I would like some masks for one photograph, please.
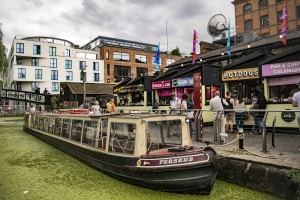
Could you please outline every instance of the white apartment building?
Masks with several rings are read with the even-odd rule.
[[[36,88],[40,88],[41,94],[45,88],[52,94],[59,94],[60,90],[60,82],[82,83],[84,79],[88,83],[104,83],[104,61],[97,59],[97,51],[80,49],[78,45],[74,45],[72,42],[62,39],[57,38],[40,36],[32,37],[22,37],[16,36],[12,44],[9,54],[9,71],[7,79],[8,89],[15,89],[21,91],[35,91]]]

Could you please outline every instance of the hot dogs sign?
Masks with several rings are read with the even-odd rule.
[[[222,81],[240,80],[249,79],[255,79],[259,78],[259,71],[258,67],[256,68],[249,68],[243,69],[227,70],[222,72]]]

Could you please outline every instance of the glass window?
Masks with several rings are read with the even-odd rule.
[[[166,59],[166,64],[169,65],[175,62],[177,60],[173,59]]]
[[[42,69],[35,69],[35,79],[42,79]]]
[[[39,89],[39,83],[37,82],[32,82],[31,85],[31,91],[35,91],[38,87]]]
[[[134,154],[135,141],[136,135],[136,126],[135,124],[127,123],[121,123],[115,122],[117,123],[111,123],[110,138],[109,146],[108,151],[113,153],[130,154],[130,155]]]
[[[39,59],[37,58],[32,58],[31,61],[31,66],[39,66]]]
[[[137,67],[136,70],[137,68],[137,76],[142,76],[140,75],[147,76],[148,76],[148,68]]]
[[[252,21],[253,20],[248,20],[250,21],[245,21],[245,32],[249,32],[253,30]]]
[[[51,80],[58,80],[58,71],[56,70],[51,70]]]
[[[300,19],[300,6],[297,6],[296,8],[297,12],[296,10],[297,14],[297,18]]]
[[[259,8],[264,8],[268,6],[268,0],[259,0]]]
[[[250,4],[246,4],[244,7],[244,13],[251,12],[252,10],[252,5]]]
[[[49,56],[56,56],[56,47],[49,47]]]
[[[107,75],[110,76],[110,64],[107,64]]]
[[[138,63],[147,63],[147,56],[143,55],[135,55],[135,62]]]
[[[262,27],[270,26],[269,25],[269,16],[263,16],[260,18],[261,26]]]
[[[71,125],[72,120],[68,119],[63,119],[62,130],[62,132],[61,137],[62,137],[69,140],[71,131],[71,127],[72,123]]]
[[[66,57],[70,57],[70,50],[69,49],[65,49],[65,55]]]
[[[55,118],[54,129],[54,135],[60,136],[61,131],[62,127],[62,119],[60,118]]]
[[[81,143],[81,136],[83,129],[83,121],[81,120],[72,120],[72,125],[71,140],[77,142]]]
[[[72,60],[65,60],[65,69],[72,69]]]
[[[27,78],[26,77],[26,69],[24,68],[19,68],[18,71],[18,78],[23,79]]]
[[[55,58],[51,58],[50,61],[50,68],[57,68],[57,59]]]
[[[76,52],[76,57],[79,58],[86,58],[86,57],[85,53],[79,53],[81,52],[77,53]]]
[[[109,60],[109,51],[106,51],[106,59]]]
[[[57,82],[53,82],[52,85],[52,92],[58,92],[59,90],[59,83]]]
[[[66,80],[71,81],[73,80],[73,72],[71,71],[67,71],[66,74]]]
[[[120,66],[116,65],[114,68],[114,76],[117,77],[130,77],[131,73],[131,67],[129,66]]]
[[[95,71],[99,71],[99,63],[97,62],[93,62],[93,70]]]
[[[152,57],[152,64],[155,65],[156,65],[155,61],[155,57]],[[163,59],[159,58],[159,65],[162,65],[162,60]]]
[[[82,144],[93,147],[95,147],[96,142],[97,126],[97,121],[85,121],[84,123],[83,136],[82,140]]]
[[[22,65],[22,58],[17,58],[16,61],[17,61],[17,65]]]
[[[22,43],[17,43],[16,46],[16,53],[22,53],[23,55],[24,51],[24,44]]]
[[[84,61],[79,61],[79,67],[80,71],[81,69],[85,70],[86,68],[86,62]]]
[[[100,77],[99,74],[100,73],[94,73],[94,80],[95,82],[99,82],[100,79],[98,78]]]
[[[33,45],[33,54],[36,55],[40,55],[41,53],[41,46],[39,45]]]
[[[115,52],[113,54],[113,59],[116,61],[125,61],[129,62],[130,61],[130,57],[129,53],[125,53]]]

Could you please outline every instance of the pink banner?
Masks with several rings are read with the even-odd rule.
[[[162,89],[164,90],[159,90],[158,93],[159,96],[170,96],[172,92],[173,94],[174,90],[175,89]]]
[[[167,81],[162,81],[152,82],[152,89],[159,89],[170,88],[170,80],[165,80]]]
[[[280,76],[285,75],[300,74],[300,61],[294,61],[292,62],[279,63],[262,65],[262,75],[263,77],[272,76]]]
[[[284,85],[294,84],[298,83],[300,79],[300,75],[296,76],[289,76],[288,78],[286,77],[270,78],[269,81],[269,86]]]

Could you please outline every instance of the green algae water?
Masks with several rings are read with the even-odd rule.
[[[31,200],[50,199],[95,200],[101,199],[118,200],[127,200],[172,199],[177,200],[209,199],[214,200],[223,199],[252,200],[250,199],[261,200],[275,200],[281,198],[267,194],[225,182],[217,180],[210,195],[200,196],[201,195],[178,194],[156,191],[131,185],[107,176],[43,142],[22,130],[22,120],[16,121],[7,121],[9,118],[0,118],[0,199],[5,200],[26,199]]]

